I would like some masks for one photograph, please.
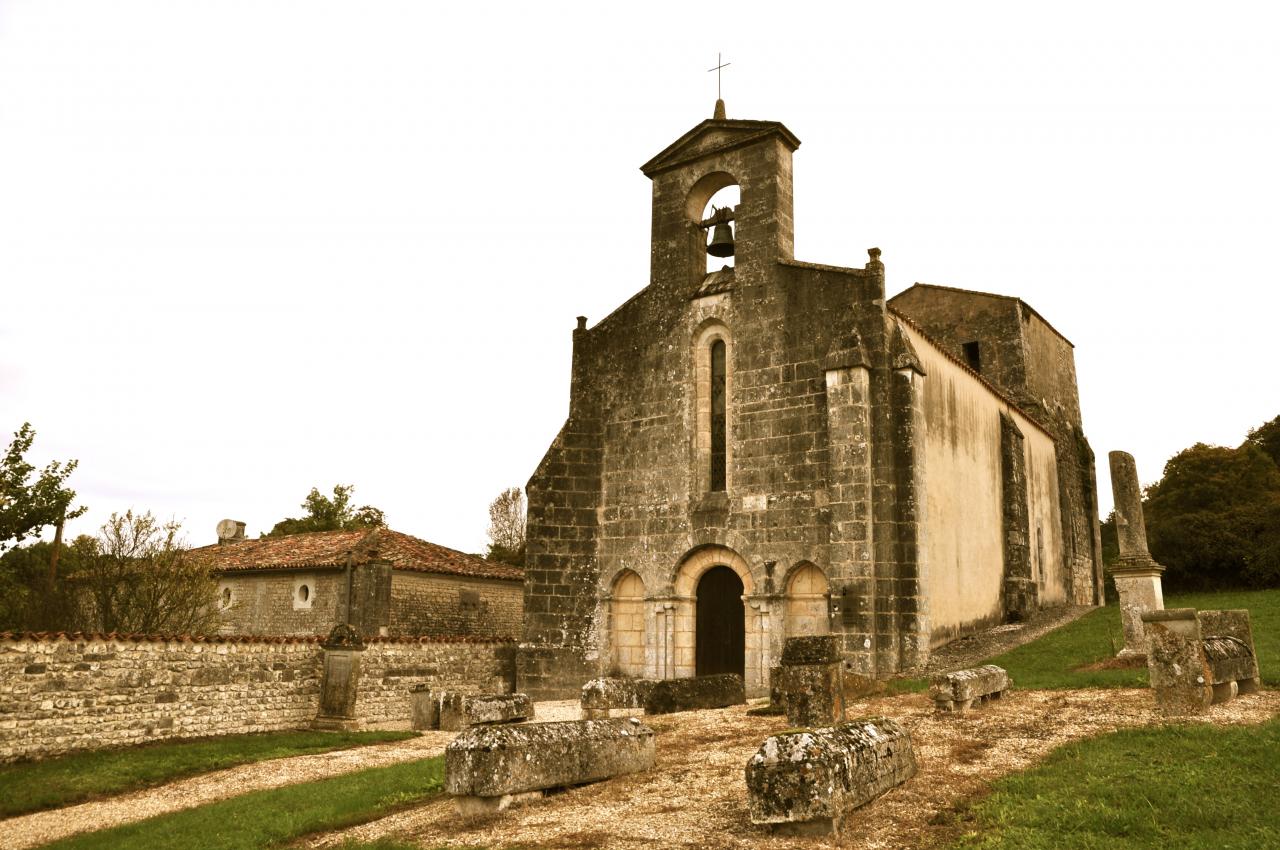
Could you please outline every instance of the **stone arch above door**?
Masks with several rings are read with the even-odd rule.
[[[689,598],[695,595],[698,580],[704,572],[714,566],[725,566],[734,570],[742,581],[745,595],[753,595],[755,585],[749,565],[745,559],[735,551],[727,547],[714,545],[697,548],[683,558],[676,568],[673,585],[676,596]]]

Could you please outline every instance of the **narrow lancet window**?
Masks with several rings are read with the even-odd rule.
[[[711,345],[711,448],[710,491],[715,492],[723,492],[726,488],[726,347],[724,341],[718,340]]]

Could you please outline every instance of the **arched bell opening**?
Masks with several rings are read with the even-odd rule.
[[[709,273],[733,267],[736,252],[734,214],[740,200],[740,190],[737,179],[727,172],[717,171],[705,175],[697,181],[691,189],[686,201],[686,213],[690,221],[705,232],[702,242],[706,253],[705,270]]]
[[[699,221],[707,223],[706,254],[706,269],[708,273],[734,268],[736,249],[735,243],[736,227],[733,216],[740,202],[740,187],[734,184],[717,191],[706,203]]]
[[[695,627],[695,675],[734,673],[745,678],[745,609],[743,599],[744,586],[741,578],[731,567],[716,565],[705,571],[699,579],[696,594]]]

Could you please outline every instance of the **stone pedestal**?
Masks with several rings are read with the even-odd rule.
[[[829,727],[842,723],[845,717],[843,669],[837,635],[788,637],[785,642],[780,666],[774,668],[772,685],[792,727]]]
[[[324,654],[319,709],[318,715],[312,724],[312,729],[332,731],[357,730],[362,725],[356,713],[361,657],[365,646],[357,631],[348,625],[337,625],[322,646]]]
[[[1148,647],[1142,617],[1143,613],[1164,610],[1161,579],[1164,568],[1152,561],[1127,565],[1118,564],[1110,570],[1119,596],[1124,646],[1118,654],[1122,657],[1132,655],[1146,655]]]

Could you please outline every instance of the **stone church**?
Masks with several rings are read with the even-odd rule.
[[[648,285],[591,328],[581,316],[574,331],[569,415],[526,487],[529,507],[519,688],[537,698],[573,697],[586,679],[604,674],[667,678],[726,672],[742,673],[749,695],[764,695],[785,636],[828,632],[840,635],[847,669],[882,678],[923,664],[932,649],[973,631],[1024,617],[1041,606],[1101,602],[1101,565],[1093,455],[1082,430],[1072,344],[1026,303],[1015,297],[918,284],[887,300],[881,250],[872,248],[862,269],[802,262],[793,257],[792,156],[801,142],[780,122],[727,119],[720,101],[714,118],[699,123],[641,167],[652,182],[651,268]],[[740,193],[734,208],[708,207],[714,194],[733,185]],[[707,254],[733,258],[733,264],[708,273]]]

